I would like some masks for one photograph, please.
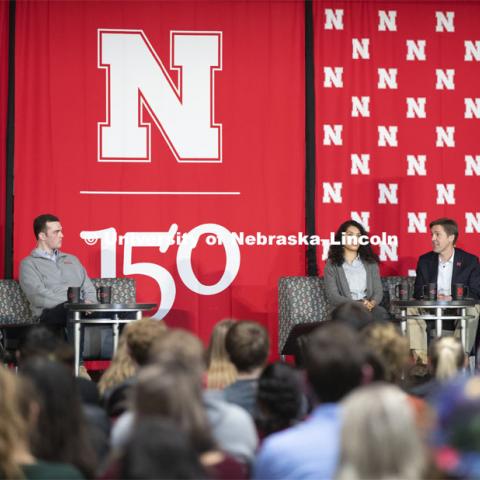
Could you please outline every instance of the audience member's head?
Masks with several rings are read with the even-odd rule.
[[[21,399],[21,390],[20,380],[4,367],[0,366],[0,473],[0,477],[8,479],[12,478],[22,478],[23,475],[19,464],[15,457],[19,447],[26,448],[28,443],[28,436],[27,421],[22,415],[20,407]]]
[[[126,341],[129,353],[134,361],[140,366],[147,365],[150,354],[150,350],[152,346],[167,330],[165,324],[161,321],[148,318],[145,318],[129,323],[125,328]]]
[[[47,357],[51,360],[55,360],[55,352],[61,340],[52,331],[45,326],[41,325],[30,327],[21,338],[19,342],[17,353],[17,359],[19,364],[30,358],[38,356]]]
[[[55,358],[57,362],[63,365],[74,375],[75,371],[75,350],[71,345],[66,342],[62,340],[59,344],[55,352]]]
[[[225,341],[227,333],[230,328],[236,322],[233,320],[222,320],[216,324],[212,332],[207,352],[208,371],[207,372],[207,388],[216,389],[222,389],[233,383],[236,380],[237,374],[236,368],[230,360],[226,348]]]
[[[400,334],[392,323],[384,322],[382,323],[375,323],[367,327],[361,332],[361,336],[366,347],[374,352],[383,364],[385,371],[385,380],[392,383],[399,383],[403,373],[408,364],[409,354],[409,347],[407,338]]]
[[[66,367],[73,376],[75,369],[75,357],[73,347],[66,342],[49,329],[41,324],[30,328],[23,337],[20,343],[16,355],[20,367],[26,362],[35,358],[43,358],[47,360],[58,362]],[[96,384],[79,376],[76,380],[82,403],[100,405],[99,395]]]
[[[41,357],[51,361],[55,361],[62,364],[68,368],[73,375],[74,369],[75,358],[73,347],[64,340],[60,338],[50,329],[43,325],[37,325],[28,329],[24,336],[20,340],[18,349],[16,353],[18,363],[20,366],[25,362],[33,358]]]
[[[75,466],[87,477],[92,477],[96,462],[94,452],[87,440],[85,425],[80,399],[74,378],[65,366],[48,360],[44,358],[37,357],[29,360],[22,365],[21,374],[32,382],[37,392],[39,407],[38,421],[32,436],[32,451],[37,458],[47,461],[68,463]]]
[[[300,412],[302,404],[302,396],[301,385],[298,373],[294,368],[289,365],[284,363],[277,362],[267,366],[264,370],[259,378],[257,394],[257,416],[255,419],[258,427],[262,434],[267,435],[284,429],[290,426],[294,423],[299,420]]]
[[[435,339],[432,343],[430,349],[430,357],[431,365],[434,375],[437,380],[444,381],[449,379],[455,377],[464,366],[466,358],[463,347],[459,339],[451,336]]]
[[[269,352],[269,338],[266,329],[261,325],[253,321],[237,321],[228,331],[226,337],[226,349],[231,360],[239,373],[251,373],[258,369],[263,368],[266,363]]]
[[[361,384],[363,379],[363,368],[365,364],[365,354],[364,349],[360,344],[357,334],[350,328],[330,322],[326,322],[310,334],[305,346],[305,365],[309,382],[313,389],[318,401],[322,403],[337,402],[352,390]]]
[[[190,480],[207,478],[202,466],[187,434],[180,430],[173,421],[159,417],[144,417],[138,421],[126,447],[121,462],[121,468],[120,477],[129,480],[145,479],[150,480]]]
[[[201,382],[194,372],[188,371],[183,366],[168,362],[162,365],[150,365],[139,371],[138,380],[134,390],[133,401],[136,418],[141,419],[146,416],[162,416],[174,422],[177,427],[187,435],[198,454],[214,449],[214,442],[202,400]]]
[[[196,376],[197,378],[201,379],[206,369],[206,354],[204,346],[198,337],[187,331],[182,329],[168,329],[152,346],[150,353],[149,363],[163,365],[167,364],[182,368]]]
[[[337,479],[359,480],[364,479],[421,479],[426,466],[426,453],[415,423],[415,416],[406,394],[394,385],[376,383],[353,391],[343,402],[340,462],[337,471]]]
[[[125,329],[119,339],[118,347],[107,370],[102,375],[98,383],[98,388],[101,395],[117,386],[135,374],[137,366],[128,352],[126,341],[126,334]]]
[[[365,306],[359,302],[352,301],[343,303],[336,307],[331,313],[331,320],[340,323],[349,327],[356,331],[360,331],[373,322],[373,318],[371,314]]]

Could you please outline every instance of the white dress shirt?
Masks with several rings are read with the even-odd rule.
[[[444,295],[451,296],[451,286],[453,270],[453,261],[455,252],[454,250],[449,260],[442,262],[439,255],[438,273],[437,282],[437,290],[439,295]]]
[[[366,297],[367,283],[366,270],[359,256],[357,256],[350,265],[347,261],[343,261],[342,267],[345,273],[346,277],[349,287],[351,296],[353,300],[361,300]]]

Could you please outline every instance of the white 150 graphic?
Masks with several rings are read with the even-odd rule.
[[[98,68],[106,70],[106,120],[98,124],[98,162],[151,162],[150,148],[151,140],[150,123],[142,118],[146,109],[165,139],[178,162],[222,162],[222,138],[221,125],[214,121],[215,102],[214,73],[222,68],[222,32],[204,32],[170,31],[170,69],[178,72],[178,86],[173,82],[164,65],[142,30],[116,30],[98,29]]]
[[[229,230],[219,224],[200,224],[183,236],[177,252],[176,262],[179,275],[185,285],[193,292],[203,295],[212,295],[220,293],[232,283],[238,272],[240,265],[240,252],[239,247],[234,237]],[[153,318],[162,319],[169,312],[173,305],[176,293],[176,286],[173,278],[167,269],[157,264],[148,262],[138,263],[132,263],[132,251],[134,247],[158,247],[161,253],[165,253],[174,242],[178,228],[176,224],[172,224],[167,232],[128,232],[119,238],[114,227],[95,231],[82,231],[79,236],[89,245],[94,245],[100,239],[101,259],[101,277],[116,277],[116,260],[117,238],[124,247],[123,275],[140,274],[153,278],[158,285],[161,293],[161,299],[159,307]],[[226,257],[226,263],[223,274],[219,281],[213,285],[205,285],[199,281],[193,270],[191,262],[191,256],[200,236],[205,234],[216,235],[220,244],[224,246]]]

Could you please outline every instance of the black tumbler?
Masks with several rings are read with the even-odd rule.
[[[69,287],[67,291],[67,296],[69,304],[70,303],[81,303],[81,287]]]
[[[401,283],[396,285],[395,289],[395,293],[397,298],[402,301],[406,301],[409,300],[410,296],[410,286],[408,282],[409,281],[402,281]]]
[[[108,286],[101,286],[97,288],[97,301],[102,304],[109,304],[111,303],[111,299],[112,287]]]
[[[426,300],[436,300],[437,298],[437,284],[435,283],[430,283],[428,284],[423,286],[423,298]]]

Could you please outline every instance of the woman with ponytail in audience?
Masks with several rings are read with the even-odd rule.
[[[54,480],[59,479],[80,479],[84,478],[78,470],[72,466],[67,464],[39,461],[32,453],[29,442],[29,430],[35,425],[38,412],[38,406],[35,401],[36,395],[32,385],[24,379],[15,376],[8,370],[0,366],[0,479],[24,479],[28,480],[43,479]]]
[[[435,378],[441,382],[448,380],[456,376],[466,364],[466,356],[462,347],[461,341],[458,338],[450,336],[437,339],[437,341],[433,342],[431,350],[431,363]]]
[[[433,377],[430,381],[411,389],[410,393],[418,397],[424,398],[429,396],[435,392],[441,385],[459,375],[462,369],[466,366],[467,358],[464,352],[463,346],[458,338],[451,336],[439,338],[433,341],[430,347],[429,357],[430,367],[432,371]]]

